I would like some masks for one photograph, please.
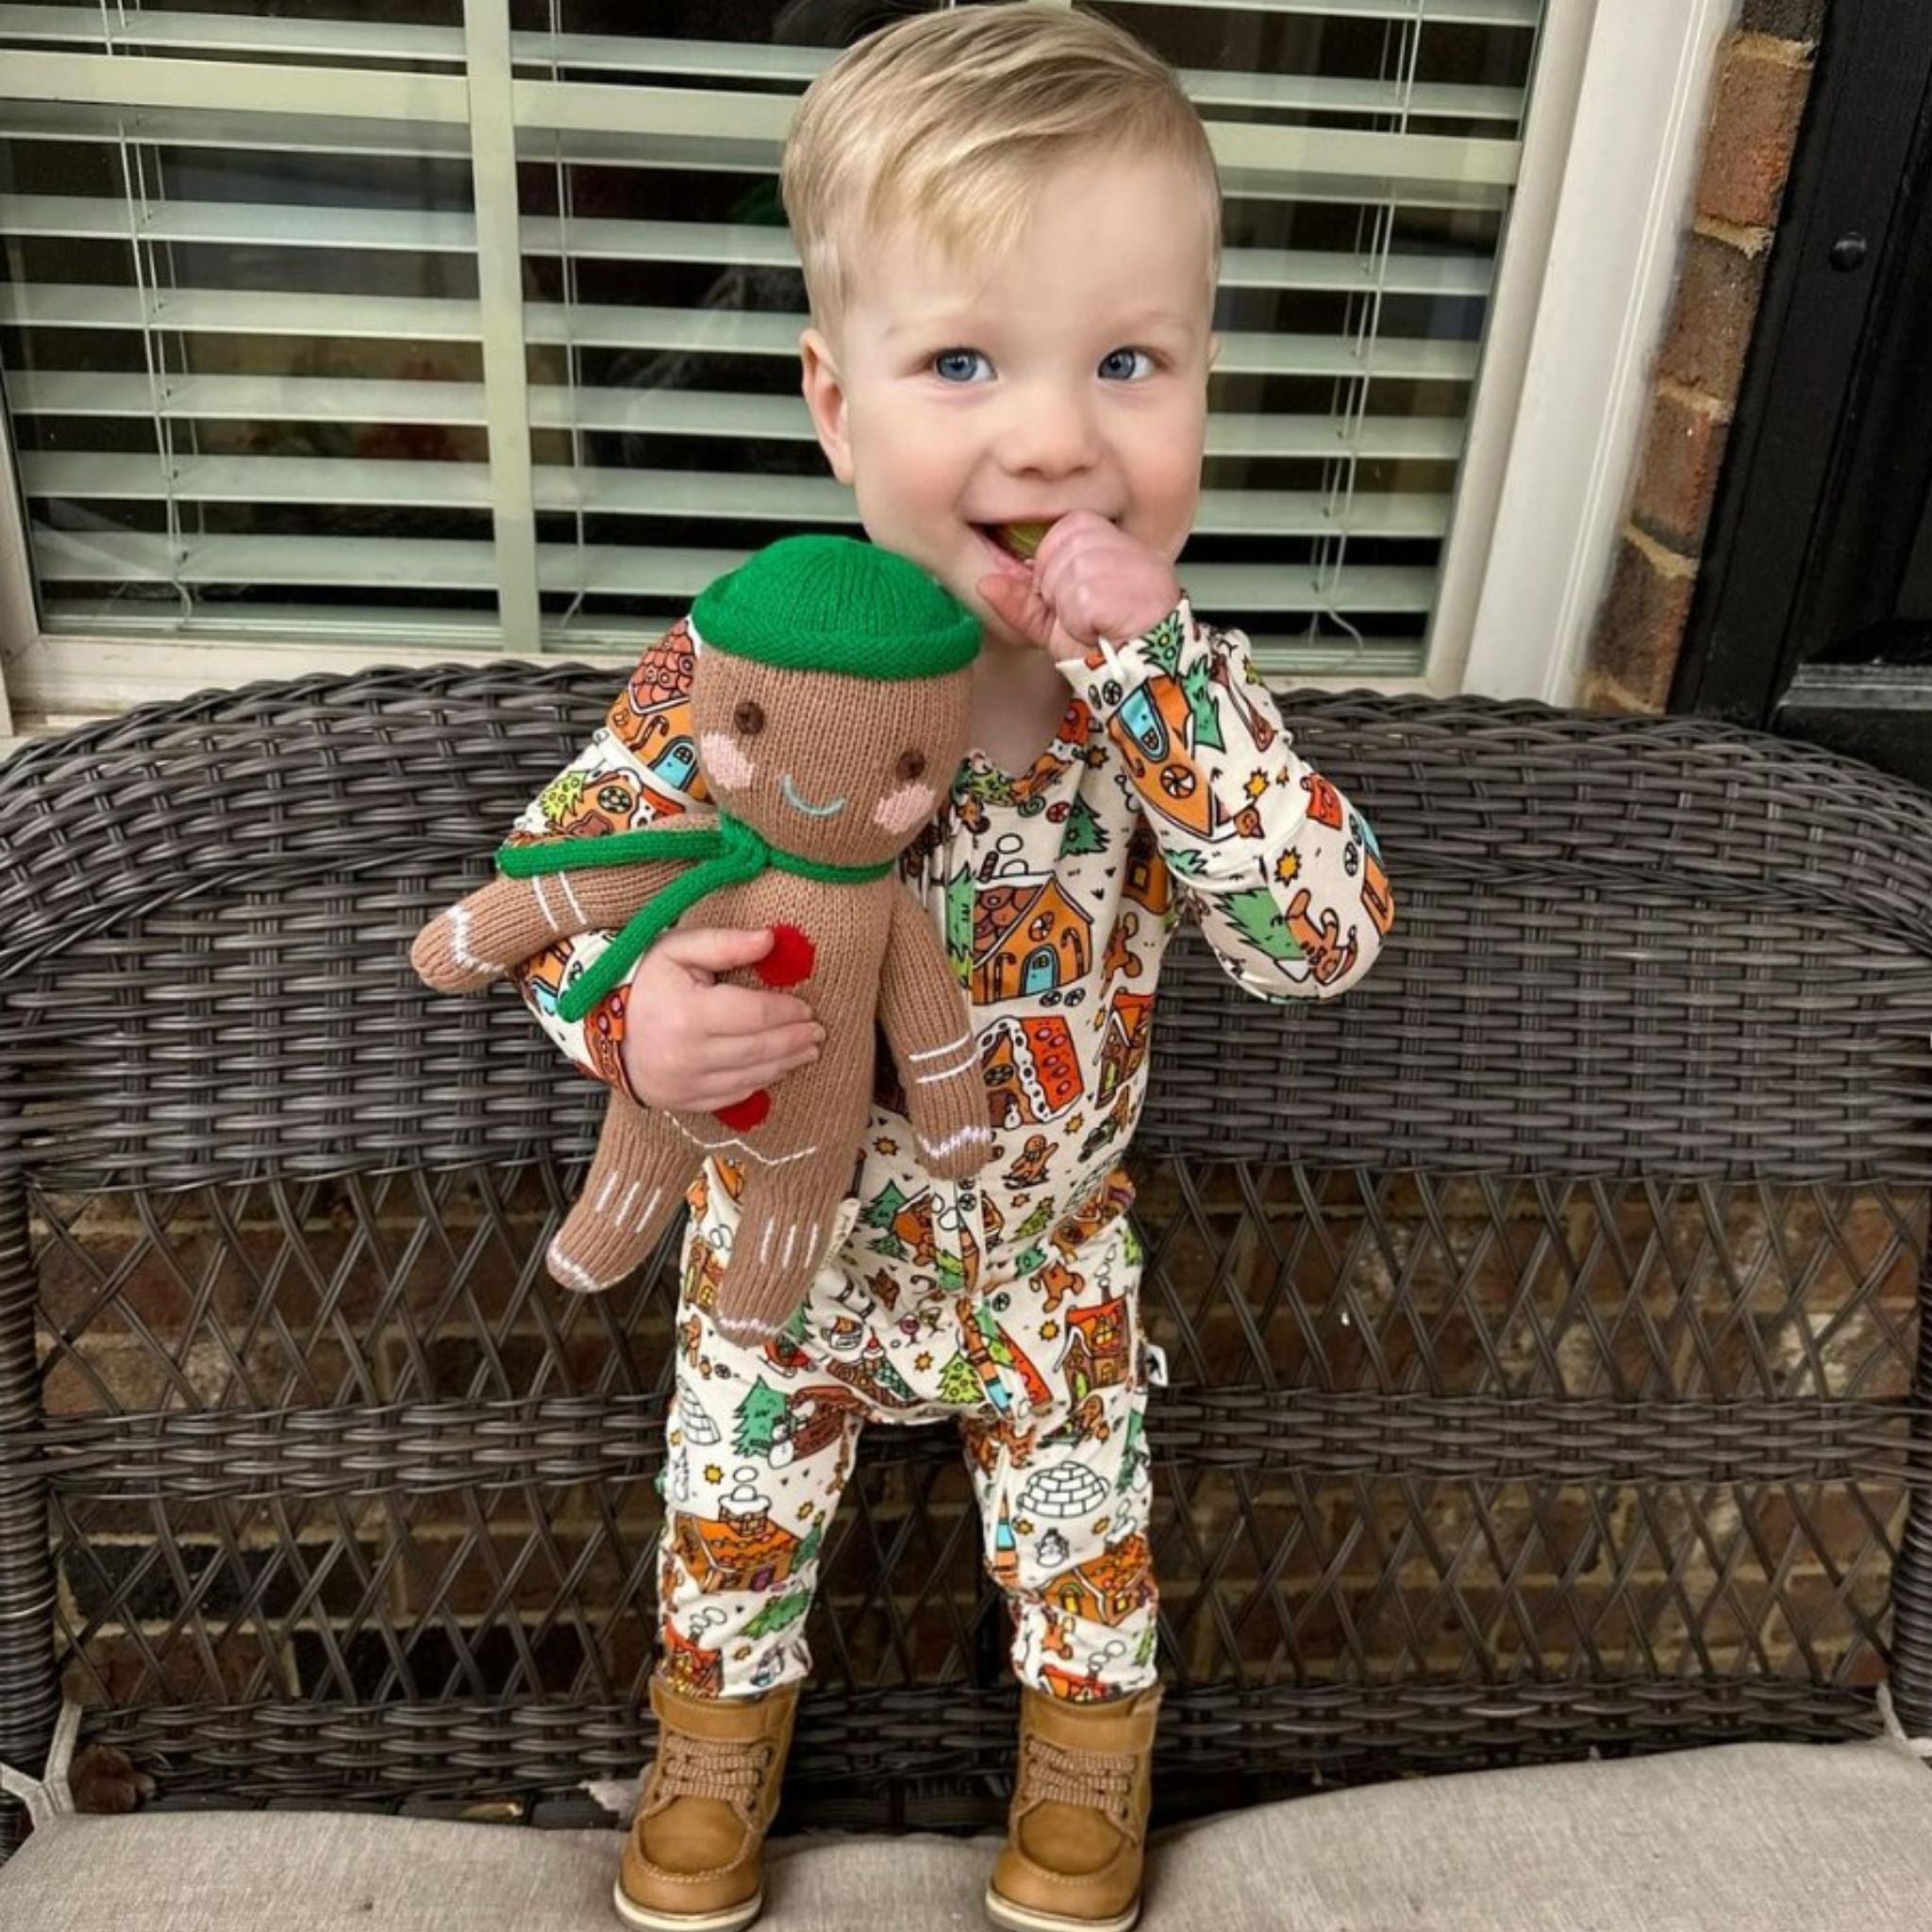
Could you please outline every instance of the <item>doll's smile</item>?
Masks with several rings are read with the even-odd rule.
[[[806,801],[794,788],[790,773],[785,773],[780,777],[780,791],[787,802],[803,814],[815,818],[829,817],[841,811],[848,799],[842,796],[826,805],[813,805]]]

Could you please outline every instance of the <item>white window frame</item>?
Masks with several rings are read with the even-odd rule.
[[[1541,35],[1519,180],[1500,260],[1424,672],[1411,678],[1296,674],[1303,687],[1537,697],[1557,705],[1575,702],[1591,627],[1613,556],[1687,222],[1717,50],[1742,0],[1550,0]],[[0,738],[17,729],[12,713],[37,729],[216,686],[391,664],[503,661],[503,650],[399,636],[294,644],[270,638],[183,641],[42,632],[38,625],[22,508],[8,439],[0,434]],[[515,254],[481,238],[516,234],[505,8],[467,8],[470,60],[477,73],[502,71],[505,86],[470,89],[481,273],[515,289]],[[492,483],[498,519],[530,515],[527,438],[491,433]],[[485,341],[492,433],[523,423],[521,342]],[[506,586],[507,631],[526,633],[535,612],[534,586]]]

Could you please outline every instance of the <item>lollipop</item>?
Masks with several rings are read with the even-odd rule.
[[[1051,525],[1046,523],[1029,522],[1009,524],[1004,526],[1002,533],[1007,546],[1022,560],[1029,561],[1033,559]]]

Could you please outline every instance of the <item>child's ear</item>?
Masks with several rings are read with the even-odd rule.
[[[845,391],[827,341],[816,328],[808,327],[798,339],[802,368],[802,391],[811,415],[817,438],[838,481],[849,486],[854,481],[847,427]]]

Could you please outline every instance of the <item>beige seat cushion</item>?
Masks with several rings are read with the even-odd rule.
[[[1146,1932],[1919,1932],[1932,1913],[1932,1773],[1901,1745],[1882,1741],[1840,1746],[1742,1745],[1637,1759],[1412,1780],[1266,1807],[1159,1836],[1151,1860]],[[0,1873],[0,1932],[609,1932],[616,1836],[326,1813],[205,1811],[51,1820]],[[928,1838],[803,1837],[774,1843],[765,1932],[976,1927],[994,1843]]]

